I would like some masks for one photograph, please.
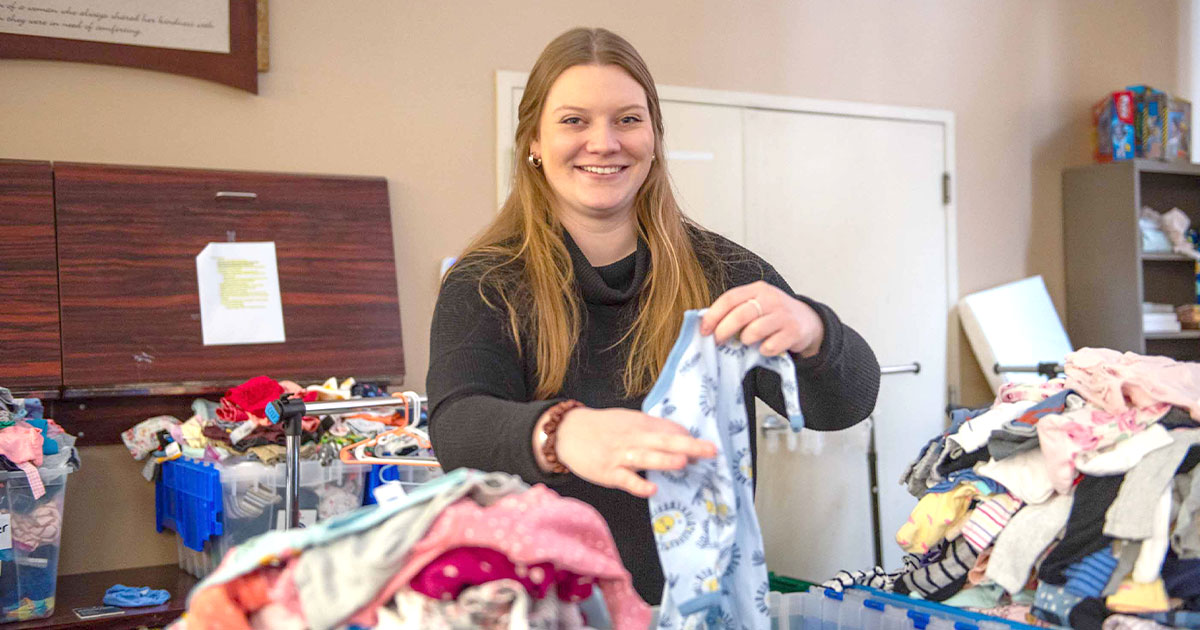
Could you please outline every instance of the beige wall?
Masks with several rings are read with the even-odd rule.
[[[948,109],[957,115],[959,287],[963,294],[1036,273],[1043,274],[1060,312],[1064,301],[1059,179],[1062,167],[1088,161],[1088,106],[1106,90],[1137,81],[1174,91],[1178,89],[1181,1],[1005,0],[837,1],[618,0],[602,3],[448,1],[355,3],[353,12],[336,3],[272,3],[270,72],[260,76],[259,96],[188,78],[124,68],[50,62],[0,60],[0,157],[219,168],[382,175],[390,181],[409,387],[422,391],[439,258],[455,253],[494,210],[494,70],[527,70],[546,41],[572,25],[604,25],[624,35],[640,49],[661,84]],[[63,573],[160,563],[174,558],[173,541],[152,534],[152,493],[118,447],[85,448],[83,470],[72,479],[62,563]],[[965,342],[961,367],[966,403],[986,400],[988,391]],[[789,279],[802,292],[804,278]]]

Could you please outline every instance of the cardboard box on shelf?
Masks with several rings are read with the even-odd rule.
[[[1146,85],[1136,85],[1125,88],[1134,94],[1135,106],[1135,156],[1141,158],[1164,159],[1165,125],[1169,97],[1166,93]]]
[[[1190,136],[1191,132],[1191,102],[1180,97],[1169,96],[1164,131],[1164,155],[1166,160],[1190,162],[1191,158]]]
[[[1134,145],[1136,140],[1135,125],[1135,116],[1136,110],[1133,91],[1125,90],[1112,92],[1092,107],[1094,157],[1099,162],[1108,162],[1131,159],[1135,157]]]

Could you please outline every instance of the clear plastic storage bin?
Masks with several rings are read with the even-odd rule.
[[[284,508],[286,484],[286,467],[282,464],[266,466],[254,460],[235,463],[205,464],[183,459],[164,463],[157,489],[157,527],[161,532],[165,527],[176,531],[180,567],[200,579],[214,570],[229,549],[273,529],[282,529],[285,523]],[[324,466],[318,461],[301,461],[299,503],[302,527],[361,507],[369,466],[347,465],[336,461]]]
[[[841,593],[813,586],[807,592],[787,593],[769,592],[766,599],[772,630],[1038,630],[1035,626],[1001,618],[988,616],[940,604],[855,586]],[[652,627],[657,625],[659,609],[655,606]]]
[[[71,467],[38,469],[46,494],[36,499],[25,472],[0,471],[0,623],[49,617],[54,613],[58,564],[66,483]]]

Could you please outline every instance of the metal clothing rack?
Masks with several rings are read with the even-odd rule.
[[[868,446],[866,455],[867,460],[873,539],[873,549],[876,566],[883,566],[882,537],[882,530],[879,497],[879,493],[875,423],[873,414],[867,417],[868,429]],[[880,371],[881,375],[902,374],[919,374],[921,367],[919,362],[890,366],[881,366]],[[764,418],[763,427],[764,434],[770,431],[785,431],[791,428],[789,424],[777,416],[772,415]]]
[[[1060,374],[1064,373],[1064,366],[1056,362],[1041,362],[1035,365],[1009,365],[1003,366],[998,363],[993,365],[994,374],[1013,373],[1035,373],[1043,375],[1048,379],[1056,378]]]
[[[427,404],[427,397],[411,392],[405,392],[405,398],[385,397],[307,403],[288,394],[269,404],[265,413],[272,423],[282,424],[285,431],[286,441],[286,474],[285,497],[286,528],[291,529],[297,527],[300,521],[299,496],[299,459],[303,417],[346,413],[385,407],[395,407],[404,406],[419,419],[421,411]],[[423,461],[436,461],[432,458],[407,458]]]
[[[286,470],[285,503],[286,525],[288,529],[294,528],[300,523],[299,498],[299,461],[302,420],[304,416],[316,416],[350,412],[385,407],[397,407],[404,403],[399,399],[390,397],[307,403],[286,394],[266,407],[266,414],[272,423],[283,424],[286,440]],[[868,418],[869,438],[867,457],[869,476],[876,565],[882,564],[882,552],[876,444],[873,416]],[[880,375],[912,373],[917,374],[922,370],[918,361],[906,364],[880,367]],[[406,391],[409,395],[407,408],[411,410],[415,407],[418,415],[427,403],[427,397]],[[780,419],[777,424],[771,422],[772,416],[764,419],[763,431],[784,430],[788,424]],[[424,461],[437,461],[433,458],[409,458]]]

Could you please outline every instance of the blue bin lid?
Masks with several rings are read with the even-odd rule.
[[[156,483],[156,529],[161,532],[165,527],[177,532],[185,546],[196,551],[202,551],[205,541],[223,533],[223,502],[219,470],[210,464],[185,459],[168,460],[162,464],[159,477]]]

